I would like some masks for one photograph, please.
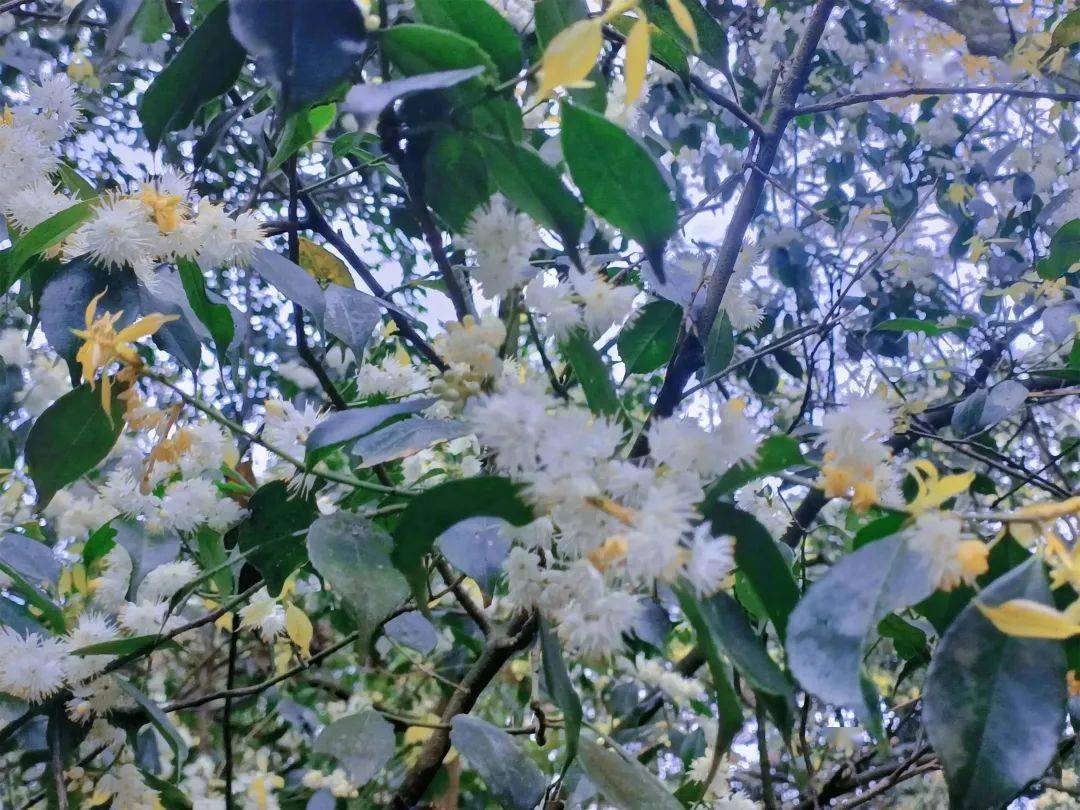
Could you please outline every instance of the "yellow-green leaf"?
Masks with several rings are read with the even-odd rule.
[[[982,614],[994,624],[1001,632],[1014,636],[1060,640],[1069,638],[1080,633],[1080,624],[1073,620],[1066,614],[1051,607],[1029,599],[1013,599],[995,607],[976,602],[976,605]]]
[[[286,631],[290,640],[299,648],[301,657],[305,659],[310,657],[310,645],[313,638],[313,625],[303,610],[294,604],[289,604],[285,612],[285,619]]]
[[[324,289],[332,283],[351,288],[355,287],[353,281],[343,261],[323,247],[302,236],[299,241],[299,263]]]
[[[626,105],[632,104],[639,96],[645,81],[650,49],[650,42],[649,25],[642,11],[626,38],[625,65],[624,69],[626,90]]]
[[[689,11],[681,0],[668,0],[669,8],[676,23],[692,44],[695,53],[700,52],[700,47],[696,27]]]
[[[552,38],[542,57],[540,73],[540,82],[537,99],[542,100],[551,96],[557,87],[585,87],[586,77],[595,64],[602,47],[602,20],[598,18],[577,21]]]

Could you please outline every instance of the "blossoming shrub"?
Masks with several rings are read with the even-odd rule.
[[[0,422],[0,752],[4,807],[175,808],[945,806],[1074,806],[1080,619],[1078,453],[1080,174],[1076,112],[1080,15],[1064,3],[784,2],[485,0],[71,3],[0,2],[0,212],[3,216]]]

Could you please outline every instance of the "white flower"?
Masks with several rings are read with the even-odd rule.
[[[3,213],[11,222],[23,231],[27,231],[74,204],[73,200],[64,195],[57,193],[48,180],[40,180],[5,196],[3,204]]]
[[[190,560],[182,560],[176,562],[168,563],[158,566],[150,571],[139,585],[136,598],[138,602],[168,600],[178,591],[196,578],[199,574],[198,566]]]
[[[545,277],[541,273],[526,286],[526,302],[530,308],[544,317],[545,329],[548,335],[560,339],[564,338],[581,323],[581,316],[578,307],[572,300],[573,288],[568,284],[557,283],[550,286],[545,285]]]
[[[539,601],[545,586],[545,573],[538,555],[521,547],[512,547],[502,565],[507,577],[508,599],[512,604],[522,607],[532,607]]]
[[[53,695],[63,687],[67,657],[67,646],[64,640],[30,633],[22,637],[9,627],[0,627],[0,691],[32,703],[38,703]]]
[[[906,542],[910,548],[920,554],[927,562],[931,582],[945,589],[970,578],[965,576],[965,571],[957,555],[963,539],[961,535],[962,525],[960,519],[952,514],[934,510],[918,516],[912,526],[905,531]]]
[[[22,391],[20,403],[31,415],[37,416],[70,389],[70,376],[65,364],[56,358],[40,353],[35,355],[29,368],[29,386]]]
[[[75,85],[66,75],[60,74],[43,80],[39,83],[30,87],[27,106],[38,110],[40,114],[55,121],[63,136],[82,119],[82,115]]]
[[[400,362],[392,357],[384,360],[381,364],[365,363],[358,368],[356,377],[357,395],[361,397],[369,397],[380,393],[391,398],[398,398],[419,392],[428,387],[429,381],[424,373],[412,365]]]
[[[111,806],[117,810],[146,810],[160,805],[157,792],[147,786],[136,766],[130,763],[124,763],[112,767],[99,778],[94,791],[112,799]]]
[[[253,595],[250,602],[243,608],[239,612],[242,627],[255,629],[266,643],[271,643],[285,630],[285,611],[277,600],[269,596],[267,589],[263,587]]]
[[[683,572],[699,596],[707,596],[717,592],[734,569],[734,540],[726,535],[715,539],[711,535],[711,527],[705,522],[695,530],[689,551],[689,559],[684,563]]]
[[[114,196],[105,199],[88,221],[78,231],[79,252],[87,252],[98,262],[109,267],[145,267],[158,241],[158,229],[154,222],[148,218],[146,207],[138,199]]]
[[[5,189],[5,193],[22,188],[38,182],[46,182],[47,176],[53,172],[59,164],[59,158],[42,138],[40,134],[22,123],[24,113],[20,113],[11,125],[0,126],[0,188]]]
[[[662,663],[655,659],[647,659],[640,653],[635,657],[634,666],[638,679],[647,685],[661,690],[671,698],[676,704],[688,704],[692,701],[701,699],[705,693],[705,689],[702,683],[695,679],[685,677],[676,672],[666,669]]]
[[[590,334],[600,335],[612,326],[621,323],[631,312],[637,289],[631,285],[616,287],[609,283],[600,273],[571,270],[569,279],[583,306],[583,321]]]
[[[295,360],[289,360],[278,365],[276,369],[277,374],[292,383],[300,390],[316,388],[319,384],[318,378],[314,372],[304,364]]]
[[[485,296],[493,299],[526,281],[530,271],[529,262],[532,253],[541,246],[536,224],[525,214],[516,212],[502,194],[494,194],[486,205],[477,210],[465,227],[464,240],[468,248],[474,252],[477,264],[470,271],[480,284]]]
[[[243,265],[249,263],[256,248],[261,244],[263,237],[260,225],[254,215],[245,212],[233,219],[228,216],[221,205],[203,202],[193,223],[202,246],[197,252],[197,261],[204,270],[214,269],[222,265],[233,264]]]
[[[63,538],[82,539],[116,516],[116,511],[98,497],[83,498],[73,496],[63,491],[56,494],[45,510],[45,515],[55,521],[55,528],[57,535]]]
[[[838,482],[836,490],[847,490],[842,484],[854,485],[860,483],[872,484],[875,469],[889,459],[889,449],[881,443],[891,433],[893,421],[887,402],[879,396],[852,398],[845,408],[831,411],[824,417],[822,431],[824,441],[826,482],[828,483],[830,469],[837,471],[845,480]],[[839,491],[829,491],[830,497],[843,493]]]
[[[578,655],[588,658],[607,654],[622,646],[622,635],[631,629],[641,610],[641,605],[637,597],[624,591],[608,591],[597,594],[594,598],[575,600],[559,613],[559,634],[569,648]]]
[[[130,555],[124,547],[117,542],[107,553],[102,561],[102,574],[92,582],[93,603],[105,612],[115,612],[123,603],[129,589],[133,566]]]
[[[113,675],[106,675],[83,685],[72,685],[72,697],[66,704],[68,715],[74,722],[86,722],[96,717],[102,717],[115,710],[132,707],[135,703]],[[73,682],[70,675],[69,682]]]
[[[665,464],[674,470],[690,470],[706,479],[724,472],[737,463],[753,457],[756,451],[756,432],[744,414],[740,401],[734,401],[726,408],[719,425],[711,431],[705,431],[700,424],[690,419],[669,418],[654,422],[649,429],[650,454],[658,464]]]
[[[484,376],[495,375],[500,369],[499,351],[506,338],[505,326],[497,316],[491,315],[477,320],[470,316],[465,316],[462,321],[449,323],[445,332],[436,339],[436,350],[449,364],[460,364]]]
[[[5,365],[22,367],[28,364],[31,358],[30,350],[26,344],[26,338],[24,333],[21,329],[8,328],[0,331],[0,357]]]
[[[92,645],[107,642],[116,638],[116,627],[106,616],[92,611],[86,611],[80,615],[76,627],[68,634],[67,641],[69,650],[75,650]],[[69,655],[65,664],[65,677],[69,683],[76,684],[97,674],[114,659],[113,655],[99,655],[79,656]]]
[[[175,625],[175,617],[168,616],[168,610],[169,606],[167,601],[148,601],[135,603],[127,602],[121,606],[118,615],[118,624],[125,630],[135,636],[157,635],[170,629]]]
[[[219,496],[217,489],[209,480],[195,478],[177,481],[171,484],[163,496],[158,516],[162,526],[182,532],[191,531],[204,524],[215,531],[223,531],[238,522],[247,513],[235,501]]]
[[[735,501],[739,508],[751,514],[769,533],[772,537],[777,538],[783,534],[791,523],[793,518],[789,510],[782,505],[772,501],[756,492],[753,484],[748,484],[735,492]]]

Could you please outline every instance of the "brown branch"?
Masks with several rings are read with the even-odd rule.
[[[487,686],[505,664],[515,653],[528,647],[535,637],[537,622],[534,614],[519,614],[511,623],[505,636],[490,640],[456,690],[449,696],[441,713],[440,723],[450,726],[455,716],[469,712]],[[390,805],[397,810],[406,810],[415,806],[422,797],[437,774],[451,745],[449,729],[441,728],[434,731],[424,744],[413,767],[409,770]]]
[[[1012,97],[1043,99],[1064,102],[1080,102],[1080,94],[1075,93],[1035,90],[999,85],[985,86],[926,86],[877,91],[843,96],[834,100],[794,108],[793,114],[797,116],[825,112],[872,101],[894,98],[902,98],[914,96],[963,95],[994,95]]]

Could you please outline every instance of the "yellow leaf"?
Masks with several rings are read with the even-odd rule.
[[[1032,504],[1022,507],[1015,512],[1016,517],[1021,518],[1040,520],[1052,520],[1074,514],[1080,514],[1080,496],[1074,496],[1060,502],[1045,502]]]
[[[585,87],[586,76],[593,68],[602,47],[602,19],[596,18],[576,22],[560,32],[549,42],[541,60],[540,83],[537,93],[537,101],[551,97],[557,87]]]
[[[310,657],[310,645],[313,638],[313,625],[303,610],[294,604],[289,604],[285,612],[285,621],[286,631],[291,641],[299,648],[301,657],[305,659]]]
[[[975,472],[970,472],[940,477],[936,468],[930,461],[920,460],[909,465],[918,485],[917,497],[907,505],[907,511],[912,514],[921,514],[932,508],[938,507],[947,500],[968,489],[975,477]]]
[[[681,0],[668,0],[668,4],[673,17],[680,29],[687,37],[690,41],[695,53],[700,52],[700,47],[698,37],[693,19],[688,9]]]
[[[638,99],[645,81],[650,50],[650,42],[649,25],[643,12],[638,19],[634,24],[626,38],[625,64],[624,71],[626,90],[626,102],[628,106]]]
[[[1031,600],[1014,599],[997,606],[990,606],[975,602],[978,609],[1001,631],[1009,635],[1033,638],[1056,639],[1060,640],[1069,638],[1080,633],[1080,625],[1065,614],[1050,607]]]
[[[331,283],[351,288],[355,287],[353,280],[343,261],[321,246],[302,236],[299,240],[299,263],[324,289]]]

